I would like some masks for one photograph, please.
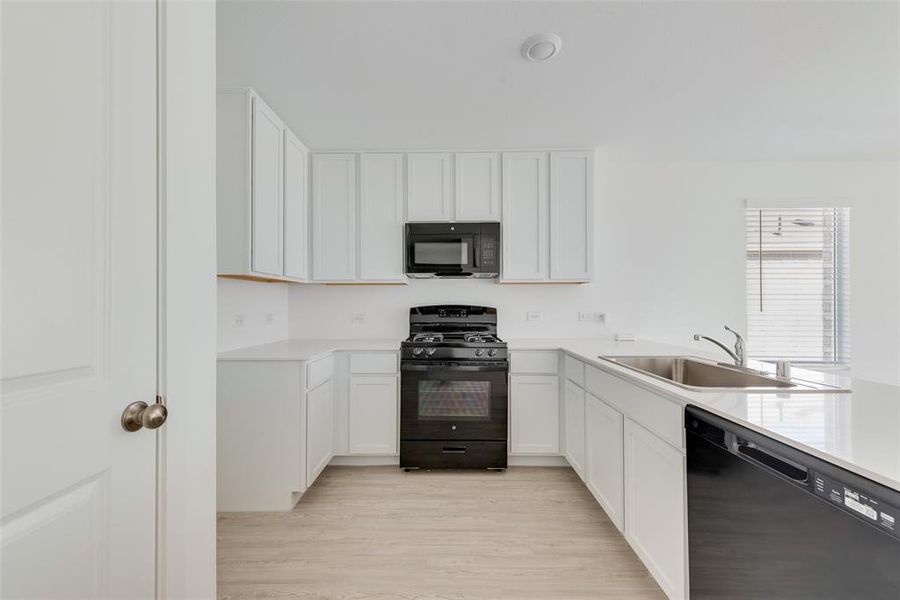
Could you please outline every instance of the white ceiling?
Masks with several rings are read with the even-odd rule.
[[[219,86],[253,86],[312,149],[455,148],[520,148],[542,146],[602,146],[614,155],[637,158],[761,160],[898,158],[900,145],[900,2],[719,2],[417,1],[219,1],[218,8]],[[561,54],[547,63],[528,63],[519,55],[521,41],[537,32],[556,32],[564,40]]]

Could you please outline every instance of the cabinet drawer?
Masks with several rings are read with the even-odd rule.
[[[333,372],[333,355],[328,356],[317,359],[308,363],[307,368],[307,389],[312,389],[324,382],[332,378]]]
[[[607,373],[591,365],[587,365],[585,371],[586,390],[618,410],[679,449],[684,449],[683,433],[683,405]]]
[[[566,354],[564,359],[565,361],[565,374],[568,379],[579,386],[584,387],[585,369],[585,365],[581,361]]]
[[[559,357],[558,352],[552,351],[516,351],[511,353],[510,362],[511,373],[551,374],[557,376],[559,369]]]
[[[379,353],[375,352],[359,353],[353,352],[350,356],[350,372],[353,374],[396,374],[398,370],[397,354],[393,352],[383,352]]]

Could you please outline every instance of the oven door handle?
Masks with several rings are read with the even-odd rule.
[[[508,372],[508,365],[455,365],[457,364],[450,365],[443,363],[417,364],[401,364],[401,371],[415,371],[420,372],[446,370],[469,372]]]

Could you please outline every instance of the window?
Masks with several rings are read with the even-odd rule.
[[[849,208],[749,208],[747,212],[746,264],[749,356],[761,360],[785,359],[801,363],[840,366],[849,366]]]

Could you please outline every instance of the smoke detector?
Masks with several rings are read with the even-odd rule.
[[[558,35],[551,33],[543,33],[534,35],[525,40],[522,46],[521,51],[523,58],[532,62],[543,62],[552,58],[558,54],[562,46],[562,40]]]

